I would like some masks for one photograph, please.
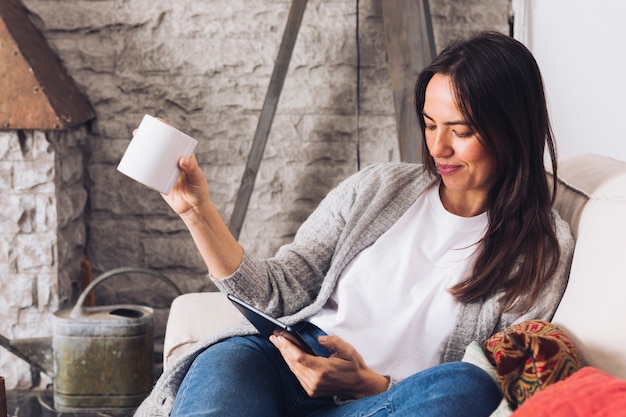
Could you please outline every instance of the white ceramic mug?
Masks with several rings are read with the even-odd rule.
[[[146,114],[142,120],[119,164],[117,170],[137,181],[164,194],[169,194],[180,173],[178,162],[182,156],[190,157],[198,142],[194,139],[165,123],[151,116]]]

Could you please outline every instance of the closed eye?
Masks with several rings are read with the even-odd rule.
[[[474,135],[474,132],[472,131],[461,131],[453,130],[453,133],[456,137],[461,138],[468,138]]]

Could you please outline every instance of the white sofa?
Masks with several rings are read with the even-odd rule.
[[[556,206],[562,217],[570,224],[576,243],[569,283],[563,299],[552,321],[568,334],[588,364],[615,376],[626,379],[626,163],[602,156],[586,154],[561,159],[559,167],[559,187]],[[243,319],[221,293],[192,293],[180,296],[173,302],[168,320],[164,345],[164,368],[168,367],[198,341],[210,334]]]

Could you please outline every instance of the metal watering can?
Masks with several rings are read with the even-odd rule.
[[[151,275],[163,281],[174,289],[179,296],[182,292],[176,284],[159,272],[141,268],[118,268],[100,275],[84,289],[73,308],[60,310],[54,313],[52,338],[25,339],[12,341],[0,335],[0,344],[41,371],[54,379],[54,406],[57,411],[68,412],[89,409],[120,409],[137,407],[149,393],[153,384],[153,355],[154,349],[153,326],[153,308],[137,305],[83,306],[88,294],[99,284],[112,276],[128,273],[139,273]]]

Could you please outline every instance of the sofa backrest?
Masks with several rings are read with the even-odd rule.
[[[552,321],[570,336],[581,352],[587,364],[619,377],[626,378],[626,162],[591,154],[585,154],[562,159],[559,164],[556,208],[564,219],[569,223],[576,241],[576,245],[567,289]]]

